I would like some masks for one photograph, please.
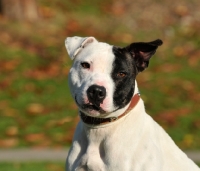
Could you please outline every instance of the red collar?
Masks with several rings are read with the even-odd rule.
[[[102,125],[110,123],[115,121],[121,118],[130,112],[137,104],[140,99],[140,95],[138,94],[136,94],[132,97],[131,102],[129,106],[124,113],[123,113],[117,117],[101,118],[92,117],[84,114],[85,113],[80,112],[80,116],[83,122],[90,125]]]

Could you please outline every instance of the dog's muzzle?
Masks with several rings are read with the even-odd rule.
[[[106,94],[106,90],[103,86],[93,85],[89,87],[87,91],[87,94],[89,102],[93,104],[95,106],[99,108],[101,103],[103,103],[104,98],[105,100]]]
[[[116,117],[110,117],[106,118],[94,117],[86,115],[84,112],[80,111],[80,116],[83,122],[90,125],[102,125],[110,123],[118,120],[126,115],[136,106],[140,99],[140,94],[138,93],[133,96],[129,105],[125,112],[120,115]]]

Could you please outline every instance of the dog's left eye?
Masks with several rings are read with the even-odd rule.
[[[127,74],[124,72],[118,72],[116,76],[119,78],[124,78]]]
[[[89,69],[90,68],[90,64],[86,62],[82,62],[81,65],[84,69]]]

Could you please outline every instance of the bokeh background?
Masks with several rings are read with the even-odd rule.
[[[200,149],[200,31],[200,0],[136,0],[132,1],[128,0],[104,0],[100,1],[94,0],[87,0],[83,1],[79,0],[55,0],[51,1],[47,0],[0,0],[0,114],[0,148],[66,148],[70,145],[75,127],[79,119],[77,115],[77,108],[71,97],[68,87],[67,76],[72,62],[69,58],[64,45],[64,41],[67,36],[94,36],[100,41],[120,46],[125,46],[132,42],[143,41],[151,41],[158,38],[162,39],[164,43],[151,60],[149,68],[140,74],[137,78],[142,97],[145,103],[147,113],[153,117],[170,135],[181,149],[186,150],[195,150]]]

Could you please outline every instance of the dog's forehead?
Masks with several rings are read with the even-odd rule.
[[[113,52],[113,46],[106,43],[101,42],[97,42],[99,43],[92,44],[84,49],[80,54],[77,59],[80,61],[85,61],[91,63],[95,65],[104,65],[109,64],[113,62],[115,56]]]

